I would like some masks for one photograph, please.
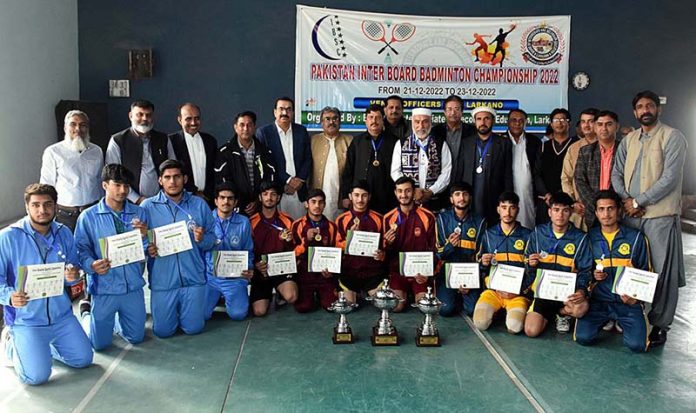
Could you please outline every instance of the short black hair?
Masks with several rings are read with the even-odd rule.
[[[372,193],[366,180],[362,179],[355,182],[351,185],[350,192],[354,192],[352,191],[356,189],[361,189],[368,192],[368,193]]]
[[[562,114],[564,115],[566,119],[571,120],[570,112],[567,109],[563,108],[556,108],[551,111],[549,118],[552,120],[557,114]]]
[[[660,107],[660,101],[659,97],[656,93],[649,90],[645,90],[640,92],[635,95],[632,101],[632,106],[635,110],[635,107],[638,101],[643,98],[647,98],[653,101],[657,107]]]
[[[515,205],[519,205],[520,200],[518,195],[514,192],[510,191],[506,191],[502,193],[501,193],[499,197],[498,198],[498,205],[503,204],[501,203],[507,202]]]
[[[449,195],[452,196],[455,192],[459,191],[463,191],[468,193],[473,196],[473,189],[472,185],[467,182],[463,181],[457,181],[452,183],[449,186]]]
[[[443,104],[443,108],[450,102],[457,102],[462,110],[463,110],[463,102],[462,98],[456,95],[450,95],[445,99]]]
[[[294,110],[295,106],[294,100],[292,98],[285,96],[281,96],[283,97],[279,97],[275,100],[274,109],[277,108],[279,100],[280,101],[287,101],[291,102],[293,110]]]
[[[163,162],[160,165],[158,169],[159,175],[160,178],[166,170],[169,169],[179,169],[182,174],[184,173],[184,164],[180,161],[173,159],[168,159]]]
[[[103,167],[101,175],[102,182],[113,181],[117,183],[131,185],[135,180],[134,175],[131,171],[121,164],[108,164]]]
[[[217,198],[221,192],[225,191],[229,191],[233,193],[236,197],[237,192],[234,186],[231,182],[222,182],[218,184],[217,184],[214,189],[214,198]]]
[[[586,108],[580,112],[580,116],[585,115],[590,115],[594,117],[594,120],[596,120],[598,116],[599,112],[598,108],[590,107],[588,108]]]
[[[614,201],[617,208],[621,207],[621,199],[617,193],[613,190],[609,189],[607,190],[601,190],[597,192],[594,198],[594,205],[596,210],[596,208],[599,200],[608,199]]]
[[[598,114],[595,119],[596,120],[601,117],[606,116],[611,117],[614,121],[618,123],[619,122],[619,118],[617,114],[615,112],[608,110],[600,110]]]
[[[251,118],[255,126],[257,118],[257,117],[255,113],[252,111],[244,111],[237,113],[234,120],[234,124],[236,124],[240,118],[244,117],[248,117]]]
[[[273,190],[275,192],[279,195],[282,195],[283,192],[280,186],[276,183],[268,180],[265,180],[260,182],[259,187],[259,194],[269,190]]]
[[[365,112],[365,116],[372,112],[379,112],[383,118],[385,114],[384,112],[384,108],[382,105],[376,104],[371,104],[366,108]]]
[[[550,206],[557,205],[572,207],[574,203],[574,201],[571,196],[564,192],[560,191],[553,194],[550,199],[549,204]]]
[[[154,112],[155,111],[155,107],[153,103],[147,100],[141,99],[135,101],[131,103],[130,108],[132,110],[136,107],[142,108],[145,109],[149,109],[153,111]]]
[[[178,106],[177,114],[177,118],[181,116],[181,109],[186,106],[190,106],[193,107],[200,112],[201,112],[200,108],[199,106],[195,104],[190,102],[186,102]]]
[[[519,108],[514,108],[516,109],[511,109],[508,114],[508,116],[515,112],[519,113],[523,115],[526,120],[528,117],[527,113],[523,110]]]
[[[390,100],[399,100],[400,103],[403,109],[405,103],[404,99],[398,95],[390,95],[383,101],[385,101],[385,105],[386,107],[386,103]]]
[[[402,176],[396,180],[395,183],[395,187],[402,184],[406,183],[410,183],[413,188],[417,187],[416,186],[415,180],[413,178],[406,176]]]
[[[308,201],[313,198],[318,197],[323,198],[321,199],[326,200],[326,196],[323,190],[318,188],[313,188],[308,191],[307,200]]]

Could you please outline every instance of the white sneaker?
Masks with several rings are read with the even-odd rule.
[[[5,326],[0,334],[0,365],[7,367],[13,367],[13,361],[7,357],[7,347],[12,339],[10,327]]]
[[[570,330],[571,317],[569,316],[565,316],[557,315],[556,318],[556,328],[557,332],[562,333],[568,333]]]
[[[609,320],[603,327],[602,329],[605,331],[612,331],[615,325],[615,323],[613,320]]]
[[[623,329],[618,322],[618,320],[615,324],[615,328],[618,333],[623,333],[624,330]]]

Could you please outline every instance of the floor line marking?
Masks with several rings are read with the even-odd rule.
[[[121,351],[117,357],[111,363],[107,369],[100,378],[93,386],[78,405],[73,411],[73,413],[78,413],[82,412],[87,405],[94,397],[108,379],[113,373],[127,353],[133,348],[133,344],[128,343]]]
[[[231,388],[236,377],[237,370],[240,363],[245,344],[248,336],[252,320],[250,319],[247,323],[246,329],[244,335],[235,363],[227,389],[223,401],[220,412],[223,413]]]
[[[500,353],[488,339],[481,333],[468,316],[462,314],[462,316],[469,327],[477,336],[484,346],[493,357],[513,383],[538,413],[545,413],[546,411],[542,405],[526,386],[513,370]]]

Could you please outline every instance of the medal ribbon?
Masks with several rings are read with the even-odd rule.
[[[492,141],[492,137],[489,137],[489,138],[483,150],[483,152],[481,148],[480,143],[477,139],[477,153],[479,157],[479,160],[478,165],[483,168],[483,165],[484,159],[487,154],[490,145]]]
[[[378,151],[382,145],[383,143],[383,139],[384,139],[381,135],[377,141],[377,144],[375,144],[375,140],[374,139],[370,139],[370,142],[372,146],[373,147],[375,160],[379,160],[377,159],[378,155]]]
[[[182,211],[188,218],[188,220],[193,220],[193,216],[187,211],[182,207],[175,202],[168,199],[167,202],[172,204],[178,209]],[[176,217],[176,214],[175,215]]]

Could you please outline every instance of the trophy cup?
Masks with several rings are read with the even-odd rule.
[[[351,328],[346,319],[346,314],[350,313],[357,305],[348,301],[345,297],[344,292],[340,290],[339,294],[339,298],[326,309],[341,315],[340,316],[338,323],[333,330],[333,344],[350,344],[354,342],[354,337]]]
[[[381,310],[381,316],[377,324],[373,328],[371,340],[373,346],[395,346],[399,345],[399,337],[397,331],[389,317],[389,312],[395,308],[401,300],[388,285],[388,280],[385,279],[383,285],[372,297],[368,297],[367,300],[372,301],[375,307]]]
[[[438,313],[440,308],[443,304],[432,292],[432,288],[428,287],[426,294],[411,306],[418,308],[425,316],[423,325],[417,328],[416,341],[416,345],[420,347],[437,347],[441,346],[439,333],[433,321],[433,317]]]

